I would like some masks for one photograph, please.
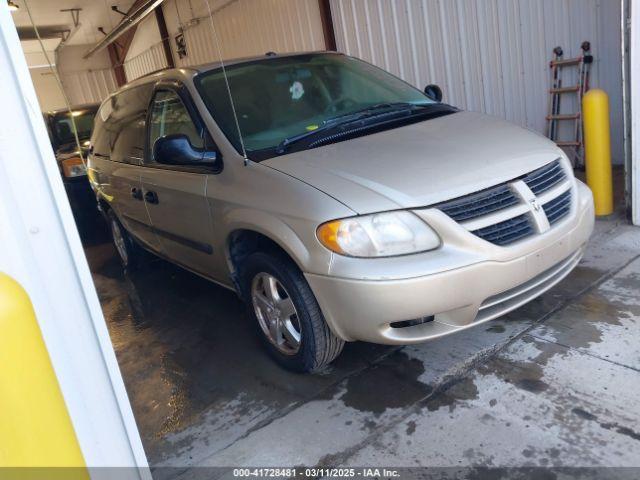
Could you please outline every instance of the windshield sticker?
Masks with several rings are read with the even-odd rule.
[[[294,81],[289,90],[291,94],[291,98],[296,101],[300,99],[301,99],[305,92],[304,93],[304,88],[301,82],[297,81]]]
[[[306,130],[309,131],[313,131],[318,129],[320,127],[317,125],[310,125],[306,127]]]

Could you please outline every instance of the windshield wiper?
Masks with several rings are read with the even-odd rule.
[[[313,130],[289,137],[283,139],[276,148],[276,153],[283,154],[291,145],[333,130],[358,122],[365,122],[362,126],[372,125],[391,116],[400,114],[401,116],[409,115],[418,110],[422,110],[434,104],[416,104],[405,102],[397,103],[381,103],[356,111],[334,117],[324,120],[321,126]]]
[[[342,120],[355,120],[368,117],[376,114],[382,112],[386,113],[389,112],[401,111],[409,109],[413,110],[423,108],[429,104],[415,104],[408,102],[396,102],[394,103],[379,103],[356,111],[343,114],[324,120],[323,124],[331,123]]]

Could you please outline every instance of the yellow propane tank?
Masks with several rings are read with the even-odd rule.
[[[3,478],[42,478],[89,479],[88,473],[78,442],[29,297],[22,287],[10,277],[0,272],[0,366],[0,467],[4,468]],[[25,470],[11,467],[30,467]]]
[[[611,160],[609,110],[609,100],[605,91],[598,89],[594,89],[587,92],[583,98],[585,162],[587,183],[593,192],[595,209],[595,215],[604,216],[613,213],[613,194]]]

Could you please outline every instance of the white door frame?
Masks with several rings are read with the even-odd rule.
[[[630,2],[631,14],[630,37],[630,81],[631,103],[630,119],[631,127],[631,186],[632,220],[635,225],[640,225],[640,4],[637,2]]]
[[[33,304],[38,322],[86,463],[88,467],[130,467],[118,471],[119,478],[150,479],[147,461],[84,253],[52,150],[23,52],[6,1],[0,4],[0,67],[3,83],[0,89],[0,203],[0,269],[18,281],[28,293]],[[90,474],[99,478],[99,470]]]

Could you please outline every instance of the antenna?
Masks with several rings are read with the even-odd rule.
[[[228,78],[224,62],[220,45],[214,23],[213,16],[209,0],[205,0],[209,14],[210,22],[221,66],[226,87],[228,93],[235,123],[238,133],[244,160],[244,165],[247,166],[249,161],[246,151],[240,126]]]

